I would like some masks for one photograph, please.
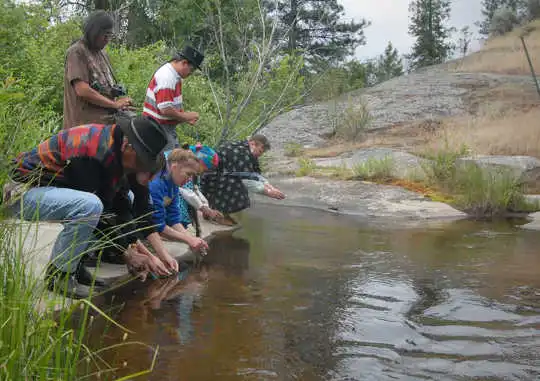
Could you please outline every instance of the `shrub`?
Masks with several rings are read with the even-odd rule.
[[[292,142],[290,142],[285,144],[285,156],[292,157],[297,157],[302,155],[304,150],[302,145],[298,143]]]
[[[515,11],[507,7],[501,7],[495,11],[491,20],[490,25],[489,31],[490,35],[495,36],[502,35],[507,33],[513,30],[513,28],[519,24],[519,20],[517,15]]]
[[[522,211],[526,203],[523,194],[523,186],[515,176],[508,171],[501,170],[497,171],[493,170],[485,170],[471,163],[470,165],[462,166],[456,171],[454,180],[453,193],[456,194],[455,201],[456,207],[475,217],[489,217],[498,216],[517,211]]]
[[[357,100],[348,99],[348,100],[344,109],[340,107],[339,101],[335,100],[330,102],[327,114],[330,123],[333,137],[344,140],[357,140],[367,129],[372,119],[367,103],[362,97]]]
[[[356,165],[353,169],[354,175],[358,178],[367,180],[380,181],[386,181],[392,179],[392,172],[394,167],[394,163],[392,157],[387,155],[382,159],[370,158],[363,163]]]
[[[298,161],[299,167],[297,171],[296,172],[296,176],[302,177],[303,176],[308,176],[312,174],[316,167],[315,163],[310,159],[306,158],[300,158]]]

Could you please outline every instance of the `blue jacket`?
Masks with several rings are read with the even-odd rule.
[[[153,220],[157,227],[158,232],[162,232],[167,225],[172,226],[179,223],[185,224],[180,207],[180,202],[179,187],[175,185],[170,176],[165,170],[160,175],[156,176],[149,184],[149,189],[153,205]]]

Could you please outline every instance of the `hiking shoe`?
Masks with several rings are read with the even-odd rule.
[[[95,276],[86,266],[81,263],[80,262],[77,271],[75,275],[76,279],[79,283],[83,285],[90,286],[94,285],[95,289],[105,288],[107,286],[107,282],[102,278]]]
[[[74,299],[81,299],[89,297],[89,289],[81,285],[77,280],[74,274],[63,272],[54,265],[50,264],[47,269],[46,276],[47,287],[49,291]]]

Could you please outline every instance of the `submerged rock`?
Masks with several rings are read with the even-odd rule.
[[[422,180],[426,178],[426,174],[425,170],[429,165],[429,160],[423,159],[409,153],[389,148],[365,148],[340,158],[324,159],[318,159],[314,160],[316,165],[324,167],[339,167],[344,166],[347,168],[352,169],[358,166],[372,167],[381,166],[387,167],[392,178],[401,179],[409,179]]]

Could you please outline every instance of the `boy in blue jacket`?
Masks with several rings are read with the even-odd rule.
[[[203,251],[209,248],[207,243],[202,239],[192,235],[186,228],[189,222],[186,218],[186,214],[182,207],[184,201],[180,193],[180,187],[186,184],[197,174],[202,171],[206,170],[208,166],[213,166],[217,160],[217,156],[213,150],[206,148],[214,155],[202,154],[194,147],[193,151],[179,148],[164,153],[167,163],[167,168],[164,170],[150,182],[149,187],[151,197],[153,205],[153,220],[157,230],[163,237],[172,240],[185,242],[194,251]],[[194,150],[198,155],[197,157],[193,152]]]

